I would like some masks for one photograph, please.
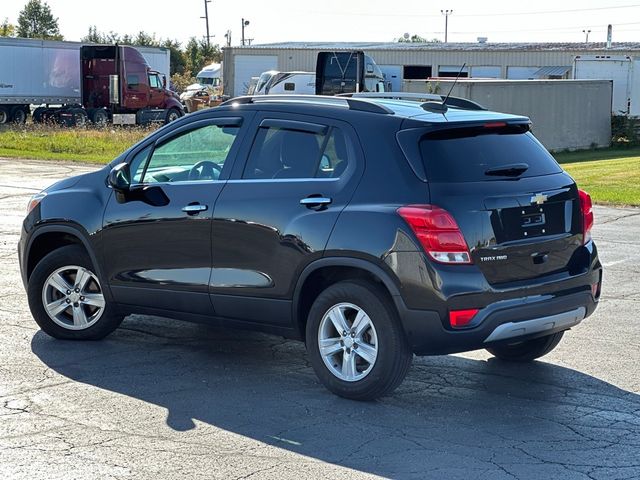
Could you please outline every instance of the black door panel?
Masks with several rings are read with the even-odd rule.
[[[241,142],[241,118],[237,116],[227,118],[221,117],[193,122],[193,128],[181,128],[175,134],[163,137],[152,147],[143,149],[150,152],[142,160],[137,153],[132,159],[131,165],[134,182],[133,190],[119,199],[112,195],[105,212],[103,234],[105,257],[111,260],[106,266],[106,275],[116,301],[122,303],[192,313],[211,315],[215,313],[209,297],[209,285],[212,264],[211,241],[211,221],[216,201],[223,188]],[[151,188],[161,191],[166,201],[159,203],[146,202],[133,192]]]
[[[256,115],[253,125],[256,135],[248,136],[238,156],[249,161],[238,162],[216,205],[213,218],[213,268],[211,280],[211,290],[215,309],[219,315],[238,318],[238,311],[246,312],[242,302],[251,299],[251,305],[259,305],[261,299],[291,300],[296,280],[306,265],[322,256],[329,237],[338,217],[351,198],[364,169],[362,154],[355,135],[349,125],[342,122],[302,115],[285,115],[267,112]],[[251,320],[282,325],[285,316],[272,314],[282,310],[271,305],[262,312],[257,308]],[[326,127],[312,130],[301,129],[292,134],[296,122]],[[264,132],[264,128],[279,128],[285,132]],[[252,152],[253,143],[265,147],[257,150],[257,145]],[[315,178],[301,178],[310,172]],[[318,199],[310,204],[304,201],[310,198]],[[224,295],[224,301],[217,301],[218,295]],[[256,157],[256,151],[262,152],[263,158]],[[292,126],[276,120],[288,120]],[[309,133],[303,138],[301,130]]]
[[[191,215],[181,209],[194,202],[213,206],[224,182],[199,182],[195,184],[166,184],[161,187],[169,199],[169,204],[163,207],[154,207],[139,201],[134,201],[121,204],[112,196],[105,212],[103,236],[106,255],[110,260],[106,265],[106,274],[117,301],[145,306],[166,308],[172,305],[157,305],[162,299],[162,290],[170,290],[206,294],[211,270],[211,209]],[[122,288],[153,289],[158,294],[140,292],[133,296]],[[212,313],[210,302],[206,311],[202,311],[203,302],[193,302],[192,306],[196,309],[195,313]]]

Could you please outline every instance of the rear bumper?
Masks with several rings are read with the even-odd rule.
[[[486,308],[481,320],[476,326],[463,330],[451,330],[444,327],[437,311],[415,310],[400,308],[400,314],[410,345],[416,355],[435,355],[464,352],[484,348],[496,343],[525,340],[548,335],[571,328],[593,313],[597,305],[597,301],[590,292],[584,291],[563,295],[537,295],[533,297],[525,297],[505,302],[498,302]]]

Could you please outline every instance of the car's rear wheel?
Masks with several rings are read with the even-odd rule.
[[[30,309],[35,320],[44,332],[56,338],[63,339],[93,340],[102,338],[112,332],[122,322],[122,317],[115,315],[114,308],[106,299],[100,282],[90,259],[84,249],[75,245],[60,248],[48,254],[37,264],[29,279],[27,291]]]
[[[306,341],[311,363],[321,382],[332,392],[343,397],[359,400],[371,400],[391,392],[402,382],[411,364],[412,354],[392,303],[381,289],[373,284],[362,281],[351,280],[337,283],[329,287],[318,296],[310,311],[306,328]]]
[[[487,351],[496,357],[504,361],[523,362],[529,362],[541,357],[552,351],[559,343],[563,336],[564,331],[531,340],[511,344],[497,345],[487,348]]]

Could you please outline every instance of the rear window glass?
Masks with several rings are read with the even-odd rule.
[[[519,178],[554,174],[562,171],[556,161],[532,135],[517,128],[500,128],[488,133],[486,128],[473,128],[430,133],[420,140],[420,148],[429,182],[465,182],[503,180],[507,178]]]

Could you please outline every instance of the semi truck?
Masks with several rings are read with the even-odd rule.
[[[82,125],[89,121],[99,124],[111,122],[115,124],[143,124],[155,121],[168,122],[183,116],[184,112],[178,96],[167,88],[167,77],[169,73],[169,53],[167,49],[113,45],[91,45],[72,42],[46,41],[29,39],[7,38],[0,40],[0,124],[9,122],[24,123],[31,112],[34,122],[53,121],[67,126]]]
[[[370,92],[384,92],[384,77],[380,69],[373,59],[362,51],[339,51],[335,52],[318,52],[315,72],[294,71],[290,72],[270,71],[265,72],[260,76],[255,89],[254,95],[283,94],[302,94],[333,95],[349,93]]]
[[[573,68],[573,79],[590,79],[609,80],[613,81],[612,104],[612,115],[640,116],[640,60],[633,57],[620,55],[584,55],[575,57]]]

